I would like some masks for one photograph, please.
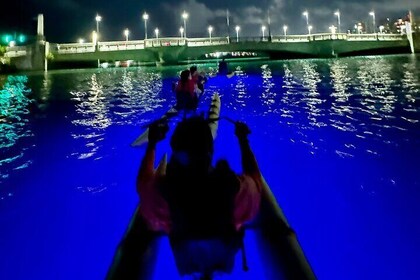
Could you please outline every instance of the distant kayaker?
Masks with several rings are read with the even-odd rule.
[[[199,73],[197,67],[196,65],[190,67],[190,69],[191,77],[193,81],[197,86],[197,88],[202,92],[196,92],[199,99],[200,95],[204,92],[204,84],[206,83],[207,79],[204,72]]]
[[[221,75],[227,75],[228,73],[228,65],[226,61],[225,62],[225,58],[222,58],[222,61],[219,62],[218,67],[218,74]]]
[[[177,84],[175,88],[176,97],[177,103],[175,107],[178,110],[196,110],[198,103],[198,98],[196,92],[196,83],[193,81],[189,70],[185,70],[181,72],[180,79]]]

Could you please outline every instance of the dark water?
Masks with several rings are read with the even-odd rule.
[[[222,115],[245,121],[253,131],[250,140],[265,177],[297,234],[303,248],[319,279],[416,279],[420,273],[418,262],[420,258],[420,164],[420,58],[412,56],[388,56],[324,60],[299,60],[276,62],[257,62],[229,65],[238,72],[233,78],[214,77],[208,81],[206,94],[200,105],[200,110],[207,110],[212,92],[219,92],[222,97]],[[118,243],[138,202],[134,184],[137,170],[145,148],[133,149],[128,146],[141,132],[141,126],[161,116],[175,101],[170,87],[181,67],[151,68],[61,71],[18,76],[0,77],[0,148],[0,279],[103,279]],[[235,170],[240,171],[239,153],[231,124],[221,121],[215,148],[215,159],[227,158]],[[246,273],[236,270],[233,276],[219,279],[265,279],[251,238],[247,245],[250,272]],[[158,263],[156,279],[177,279],[168,245],[164,244]],[[170,149],[167,140],[158,145],[158,158]],[[215,65],[200,65],[205,71],[214,71]]]

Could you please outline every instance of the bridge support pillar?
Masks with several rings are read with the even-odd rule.
[[[30,46],[30,65],[31,70],[42,70],[47,71],[48,66],[47,59],[49,52],[49,43],[45,40],[44,31],[44,18],[43,14],[39,14],[37,18],[37,33],[36,42]]]

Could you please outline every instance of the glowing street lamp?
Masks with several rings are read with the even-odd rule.
[[[263,41],[265,37],[265,33],[266,27],[264,25],[261,27],[262,33],[262,39]]]
[[[384,32],[384,27],[382,24],[380,27],[379,25],[379,30],[382,35]]]
[[[189,16],[187,12],[185,10],[182,15],[183,20],[184,24],[184,30],[185,38],[187,37],[186,28],[186,20],[187,20]]]
[[[308,11],[305,11],[301,14],[306,17],[306,21],[308,30],[309,30],[309,15]]]
[[[103,21],[102,20],[102,17],[101,16],[97,14],[95,18],[96,24],[96,31],[98,38],[99,36],[99,22]]]
[[[130,30],[126,29],[125,28],[124,33],[126,40],[127,43],[128,41],[129,35],[129,31]]]
[[[209,26],[208,29],[210,44],[212,39],[212,35],[213,27],[211,26]]]
[[[375,17],[375,13],[376,12],[372,11],[368,14],[372,16],[373,20],[373,33],[376,33],[376,28]]]
[[[78,38],[78,43],[81,44],[83,44],[85,42],[84,39],[80,38],[79,40]]]
[[[311,35],[311,31],[313,27],[310,25],[308,27],[308,35]]]
[[[286,37],[287,36],[287,32],[288,26],[286,25],[283,26],[284,36]]]
[[[147,38],[147,22],[149,18],[149,16],[145,11],[142,17],[144,21],[145,37],[145,41]]]
[[[338,27],[338,33],[341,33],[341,23],[340,12],[338,9],[334,14],[336,17],[337,15]]]
[[[181,38],[183,38],[184,28],[183,27],[179,27],[181,28],[179,29]]]
[[[154,31],[156,36],[156,39],[159,39],[159,30],[157,27]]]
[[[236,32],[236,40],[237,38],[236,42],[239,42],[239,36],[240,26],[237,25],[235,28]]]

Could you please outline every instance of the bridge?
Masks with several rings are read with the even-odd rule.
[[[282,36],[235,38],[222,37],[206,38],[182,38],[176,37],[141,40],[62,44],[54,43],[49,43],[44,39],[43,34],[38,34],[39,39],[35,44],[28,46],[8,47],[5,55],[18,70],[48,69],[46,65],[66,67],[72,65],[98,65],[102,62],[133,61],[142,64],[154,63],[171,64],[176,64],[229,55],[238,55],[259,56],[271,58],[286,58],[307,57],[322,58],[348,56],[364,54],[405,53],[414,52],[413,41],[408,35],[378,33],[370,34],[323,33],[307,35],[286,35]]]

